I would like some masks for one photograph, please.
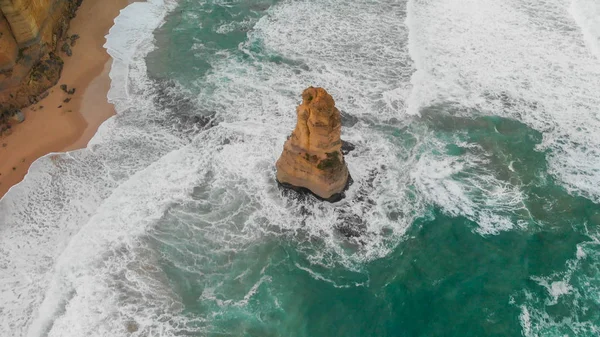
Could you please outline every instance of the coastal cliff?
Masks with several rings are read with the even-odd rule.
[[[70,47],[77,38],[68,39],[66,33],[69,26],[69,22],[75,15],[75,11],[83,0],[0,0],[0,134],[9,128],[11,119],[18,121],[23,118],[17,116],[19,109],[34,103],[38,101],[41,95],[59,80],[63,64],[59,51],[63,52],[67,55],[71,54]]]
[[[347,187],[349,174],[341,149],[342,145],[341,136],[341,117],[332,97],[322,88],[309,87],[302,93],[303,103],[297,107],[297,124],[291,135],[286,142],[281,156],[276,164],[277,170],[277,179],[281,184],[296,188],[306,188],[319,197],[331,201],[340,200],[342,191]]]

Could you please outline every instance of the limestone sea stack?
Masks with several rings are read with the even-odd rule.
[[[333,99],[323,88],[308,87],[302,94],[303,103],[297,107],[297,124],[291,135],[285,143],[282,154],[276,164],[278,182],[286,186],[296,188],[306,188],[319,197],[331,201],[339,200],[348,183],[349,173],[341,149],[341,117]]]

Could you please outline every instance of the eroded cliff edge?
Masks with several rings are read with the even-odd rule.
[[[297,124],[291,135],[285,143],[282,154],[276,164],[278,182],[289,187],[307,189],[320,198],[330,201],[337,201],[342,197],[342,193],[348,185],[349,173],[341,149],[342,145],[341,136],[341,117],[333,99],[323,88],[310,87],[302,92],[303,103],[297,107]]]
[[[83,0],[0,0],[0,133],[6,130],[12,120],[19,121],[23,116],[16,116],[19,109],[34,103],[38,101],[41,95],[59,80],[63,62],[58,53],[61,49],[66,55],[70,54],[71,41],[66,39],[70,20],[75,16],[75,12]]]

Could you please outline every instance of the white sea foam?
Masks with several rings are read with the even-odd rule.
[[[464,216],[478,224],[477,232],[484,234],[494,234],[521,226],[517,211],[526,209],[524,202],[525,197],[519,186],[515,186],[494,177],[493,172],[487,172],[484,167],[487,163],[487,159],[469,155],[458,157],[451,157],[439,155],[428,154],[420,157],[415,168],[411,173],[414,184],[419,190],[423,197],[439,206],[451,216]]]
[[[353,25],[354,17],[348,15],[356,10],[353,4],[328,3],[323,12],[336,17],[340,26],[352,30],[352,40],[342,40],[340,45],[323,45],[313,49],[302,41],[319,40],[315,32],[329,34],[332,40],[339,35],[333,31],[308,29],[297,36],[299,41],[287,39],[290,20],[297,20],[300,27],[308,21],[296,13],[311,13],[308,3],[289,2],[275,8],[271,16],[260,21],[251,40],[262,40],[266,48],[291,60],[304,62],[311,70],[297,74],[294,68],[265,63],[253,67],[231,58],[216,64],[206,81],[217,89],[208,97],[200,97],[208,108],[220,112],[220,119],[235,122],[223,125],[203,138],[201,155],[212,159],[216,174],[210,181],[211,186],[228,192],[223,195],[225,207],[232,200],[245,199],[232,193],[244,195],[253,190],[253,196],[247,196],[252,203],[236,209],[224,207],[211,216],[222,216],[224,221],[212,221],[214,232],[224,234],[214,237],[215,246],[224,245],[223,238],[235,237],[231,247],[256,239],[256,235],[282,231],[298,232],[302,222],[309,237],[322,239],[325,249],[306,251],[312,263],[324,265],[342,264],[353,269],[359,263],[386,255],[393,249],[415,217],[421,215],[426,201],[438,202],[452,214],[471,216],[485,225],[494,224],[483,228],[490,232],[513,227],[501,217],[497,219],[471,200],[468,191],[478,188],[477,182],[460,185],[455,189],[424,193],[426,200],[410,191],[409,185],[414,176],[406,173],[423,171],[427,168],[444,166],[445,158],[417,157],[403,142],[388,135],[370,131],[377,127],[361,123],[345,131],[345,138],[357,144],[358,148],[347,160],[356,183],[348,192],[348,201],[361,192],[366,193],[364,202],[347,203],[340,206],[365,221],[365,238],[359,251],[347,250],[332,224],[340,222],[339,205],[310,206],[311,216],[290,215],[290,208],[282,203],[274,186],[272,164],[277,157],[293,119],[296,94],[309,82],[332,88],[340,107],[355,116],[387,118],[397,116],[403,105],[397,94],[403,93],[410,74],[410,65],[404,45],[372,39],[384,28],[394,27],[388,38],[406,39],[406,33],[393,22],[402,10],[393,6],[388,9],[375,4],[363,11],[369,18],[359,30]],[[124,112],[134,109],[142,109],[153,115],[151,101],[136,98],[146,90],[145,67],[140,54],[110,52],[116,57],[110,99],[117,105],[123,121],[129,117]],[[100,150],[107,140],[127,142],[134,136],[152,144],[168,138],[173,145],[179,142],[159,129],[142,130],[136,126],[144,121],[132,120],[130,124],[117,124],[113,121],[103,126],[92,142],[92,149]],[[103,314],[95,318],[109,317],[120,303],[97,300],[111,293],[108,288],[97,285],[97,294],[69,298],[64,314],[53,324],[52,333],[58,333],[74,322],[76,313],[85,310],[85,303],[104,303]],[[34,325],[37,331],[45,329],[63,305],[64,297],[76,288],[78,293],[87,293],[80,283],[103,284],[105,275],[90,277],[84,268],[82,276],[73,281],[55,298],[47,297],[42,308],[46,313],[39,316]],[[108,192],[120,185],[129,176],[150,162],[136,154],[118,161],[130,160],[132,169],[127,172],[111,169],[98,170],[110,183],[104,190]],[[450,179],[425,181],[424,174],[417,174],[422,192],[450,183]],[[104,329],[118,329],[124,318],[142,322],[156,314],[148,311],[145,316],[127,314]],[[240,134],[245,135],[243,143],[235,142],[229,146],[219,146],[226,135],[233,138]],[[234,223],[243,235],[235,234],[226,220],[238,215],[248,220]],[[107,48],[117,50],[132,43],[130,39],[119,40],[112,45],[110,39]],[[148,51],[153,48],[150,39],[140,39],[139,49]],[[60,289],[66,270],[56,275],[53,286]],[[370,178],[373,184],[365,192],[360,189]],[[143,328],[155,331],[162,328],[147,323]],[[117,19],[116,30],[135,34],[136,30],[119,28]],[[508,195],[519,198],[518,192],[505,189]],[[232,157],[245,164],[231,166]],[[498,200],[488,194],[483,203]],[[385,50],[376,49],[378,44],[389,45]],[[382,23],[374,28],[367,21]],[[303,48],[311,51],[300,58]],[[285,117],[273,120],[273,114]],[[115,212],[122,210],[114,203]],[[83,333],[85,325],[77,325]],[[157,140],[148,139],[147,132]],[[348,53],[354,47],[357,54]],[[484,175],[481,179],[494,179]],[[86,223],[83,218],[77,224]]]
[[[560,296],[569,294],[573,290],[572,286],[568,282],[568,280],[550,281],[546,278],[536,277],[532,277],[532,280],[536,281],[541,286],[545,287],[548,293],[551,297],[547,302],[546,300],[546,305],[555,305],[557,302]]]
[[[529,311],[526,306],[521,306],[521,313],[519,316],[520,321],[523,328],[524,335],[527,336],[532,336],[531,333],[531,317],[529,313]]]
[[[572,0],[571,3],[570,12],[577,23],[581,28],[584,39],[588,47],[597,58],[600,59],[600,18],[600,7],[596,1],[592,0]]]
[[[593,1],[575,1],[571,7],[578,20],[574,20],[564,2],[555,0],[525,1],[518,0],[492,1],[410,0],[407,23],[410,29],[410,51],[418,70],[412,77],[413,88],[409,101],[408,112],[416,115],[421,108],[441,102],[452,102],[486,115],[499,115],[517,119],[544,133],[544,140],[538,150],[549,150],[548,157],[551,173],[558,177],[570,191],[582,194],[595,200],[600,200],[600,190],[596,187],[600,184],[599,136],[600,121],[596,115],[600,100],[600,61],[595,53],[599,15],[592,15],[598,11],[600,3]]]
[[[352,282],[348,284],[337,284],[336,281],[329,279],[326,277],[318,273],[307,267],[302,266],[296,263],[295,265],[297,268],[306,272],[313,278],[317,280],[323,281],[331,284],[336,288],[345,288],[360,287],[364,287],[366,284],[366,282],[362,282],[358,283],[356,282]]]
[[[284,77],[275,76],[279,80],[284,81],[289,79],[293,82],[270,83],[272,88],[285,89],[289,92],[297,93],[309,84],[322,86],[328,89],[344,109],[352,109],[351,113],[355,115],[372,115],[384,117],[398,116],[399,111],[403,110],[402,89],[407,84],[413,69],[406,47],[407,30],[400,19],[404,14],[404,4],[396,1],[382,1],[361,3],[327,0],[323,1],[285,2],[274,8],[256,24],[255,29],[250,36],[250,42],[261,42],[268,54],[280,55],[289,60],[303,64],[305,71]]]
[[[418,70],[416,74],[407,47],[421,43],[424,34],[418,25],[428,25],[429,19],[418,17],[420,3],[409,5],[406,22],[412,38],[408,40],[407,28],[397,20],[404,15],[404,8],[396,3],[386,2],[363,4],[324,1],[320,2],[287,2],[276,7],[258,22],[245,47],[260,44],[264,49],[264,54],[280,56],[289,62],[289,66],[261,61],[256,66],[230,59],[214,64],[214,70],[206,80],[218,88],[210,93],[212,98],[202,96],[202,101],[214,101],[227,107],[225,119],[258,120],[265,123],[276,123],[275,127],[283,130],[294,123],[293,107],[297,102],[291,93],[300,91],[309,83],[325,87],[332,92],[339,107],[349,114],[368,120],[379,120],[386,124],[388,118],[398,118],[397,128],[402,128],[415,121],[403,114],[410,109],[408,102],[418,102],[420,108],[436,102],[423,97],[419,92],[441,81],[431,78],[415,81],[428,73],[419,67],[426,67],[426,53],[416,47],[410,50]],[[403,168],[395,178],[401,184],[417,183],[421,197],[445,209],[449,214],[466,216],[479,224],[479,232],[489,234],[521,226],[522,221],[510,221],[508,217],[523,210],[523,197],[518,187],[497,179],[492,172],[473,172],[486,160],[476,156],[453,158],[443,155],[414,157],[415,150],[399,141],[382,145],[382,151],[396,152],[397,160],[403,161]],[[457,160],[463,164],[445,179],[428,177],[434,170],[445,170],[446,163]],[[353,128],[344,130],[346,139],[351,141],[364,140],[368,129],[360,123]],[[435,137],[432,133],[403,129],[404,134],[417,131],[416,138]],[[456,177],[469,170],[473,171],[467,181],[454,181]],[[426,151],[439,151],[445,144],[432,144]],[[413,202],[416,211],[422,207],[418,202]],[[432,69],[432,73],[440,73],[440,69]],[[354,161],[350,158],[350,165],[363,161]],[[413,20],[420,20],[416,27]],[[370,138],[370,144],[378,141]],[[412,89],[411,78],[416,87]],[[247,50],[251,56],[257,54]]]
[[[131,81],[147,81],[146,76],[145,56],[154,48],[152,31],[161,24],[165,14],[176,6],[176,2],[172,0],[150,0],[145,2],[136,2],[123,9],[110,30],[105,47],[113,59],[110,75],[111,81],[111,88],[108,94],[109,101],[114,104],[117,111],[125,111],[135,100],[131,100],[131,91],[138,95],[144,86]]]
[[[160,282],[160,272],[152,272],[147,269],[157,265],[157,256],[145,244],[143,236],[148,232],[148,228],[161,217],[169,206],[185,200],[207,159],[200,156],[189,155],[190,149],[184,148],[167,155],[147,168],[136,173],[112,192],[111,196],[104,200],[96,212],[71,240],[56,262],[45,300],[39,305],[39,314],[31,324],[29,334],[36,337],[49,329],[49,336],[64,336],[68,334],[79,336],[126,336],[126,322],[135,321],[140,331],[161,331],[166,328],[147,320],[158,315],[174,315],[177,311],[177,298],[165,282]],[[152,186],[152,193],[148,193],[148,186]]]
[[[251,57],[250,62],[234,57],[219,59],[212,64],[213,70],[205,78],[197,80],[198,87],[214,87],[207,96],[202,93],[199,99],[207,109],[218,111],[221,120],[242,122],[227,126],[246,133],[262,132],[263,137],[271,136],[275,143],[268,158],[256,153],[257,158],[262,158],[262,167],[273,170],[272,165],[279,155],[285,138],[295,121],[295,107],[298,103],[298,95],[308,84],[325,87],[334,95],[337,105],[345,112],[358,117],[392,118],[397,115],[402,103],[390,93],[397,92],[398,87],[409,81],[411,65],[406,49],[406,29],[397,18],[402,16],[403,6],[393,1],[360,4],[339,1],[293,2],[287,1],[273,7],[256,25],[247,42],[240,47]],[[373,185],[367,194],[377,206],[368,208],[362,203],[353,206],[352,211],[365,221],[367,231],[374,239],[365,241],[364,252],[349,258],[354,261],[384,256],[393,246],[387,240],[398,240],[424,205],[419,202],[409,202],[408,176],[403,173],[410,162],[410,149],[399,139],[391,141],[368,125],[359,122],[356,126],[344,129],[343,138],[356,144],[358,149],[346,159],[356,183],[347,194],[350,201],[372,174]],[[333,254],[343,261],[348,254],[340,244],[332,225],[341,220],[335,206],[324,205],[310,210],[316,215],[304,221],[306,228],[326,239],[328,248],[318,254]],[[260,204],[279,216],[267,216],[275,224],[292,229],[297,227],[301,219],[296,219],[269,198],[264,198]],[[250,182],[255,172],[244,165],[236,175],[247,177]],[[404,215],[395,221],[388,218],[391,213]],[[266,57],[280,57],[283,62],[271,62]],[[391,230],[390,238],[386,239],[379,233]],[[258,53],[251,49],[260,44],[263,49]],[[262,190],[260,186],[249,186],[248,190]],[[314,256],[315,261],[328,260],[322,256]],[[281,224],[282,219],[289,219],[287,223]]]
[[[124,115],[124,123],[117,123],[112,118],[102,126],[87,149],[61,154],[51,154],[36,161],[31,167],[23,182],[13,187],[0,202],[1,259],[3,268],[0,278],[0,310],[4,319],[0,329],[1,336],[39,336],[48,333],[55,334],[57,330],[51,329],[54,318],[62,312],[62,306],[69,305],[71,296],[66,289],[56,292],[48,291],[49,283],[56,278],[56,266],[62,255],[103,201],[111,194],[113,189],[137,171],[147,166],[178,141],[171,139],[152,139],[133,122],[128,122]],[[115,59],[111,74],[113,80],[111,101],[115,103],[121,116],[130,104],[140,109],[148,99],[138,98],[138,103],[125,103],[125,99],[134,100],[127,90],[140,90],[144,83],[127,83],[126,77],[119,79],[117,74],[128,74],[131,79],[132,72],[123,69],[137,69],[135,65],[126,64],[142,60],[133,56],[136,50],[148,50],[132,41],[150,40],[152,28],[147,25],[148,31],[127,29],[127,25],[137,25],[130,14],[133,8],[140,13],[162,13],[158,9],[164,5],[161,1],[150,1],[146,3],[136,3],[131,8],[125,9],[116,21],[121,30],[113,28],[106,44]],[[141,156],[132,156],[130,152],[139,150],[128,148],[131,143],[139,143],[143,151]],[[160,17],[150,21],[150,15],[144,15],[144,22],[151,24],[160,24]],[[121,35],[126,35],[130,43],[117,42]],[[75,255],[83,254],[88,247],[81,247],[81,252],[71,252]],[[78,335],[65,332],[69,329],[57,334],[63,336]]]
[[[235,57],[213,63],[213,70],[204,81],[199,81],[196,85],[216,87],[209,96],[199,99],[214,110],[222,111],[222,119],[256,121],[270,125],[284,135],[294,122],[294,107],[297,103],[297,94],[309,83],[327,88],[336,99],[336,103],[343,111],[366,121],[399,118],[396,127],[400,129],[414,122],[401,113],[406,110],[405,101],[410,89],[410,79],[414,69],[407,50],[407,28],[397,20],[404,14],[402,6],[392,2],[361,4],[326,1],[322,2],[286,2],[276,7],[258,22],[247,43],[241,47],[257,62],[240,62]],[[519,189],[495,178],[491,172],[472,172],[469,182],[453,182],[454,178],[465,170],[473,170],[484,160],[477,157],[415,156],[415,152],[422,150],[426,146],[413,148],[400,139],[391,142],[384,137],[370,136],[374,133],[368,124],[360,123],[351,128],[345,128],[343,138],[366,147],[365,156],[349,157],[348,162],[356,179],[366,179],[367,172],[393,170],[398,166],[398,172],[385,172],[388,186],[399,186],[394,192],[382,193],[378,199],[388,209],[396,209],[403,214],[418,214],[423,208],[423,201],[434,203],[453,215],[463,215],[480,223],[480,233],[495,233],[521,225],[508,220],[508,216],[523,208],[523,197]],[[410,183],[416,183],[420,193],[409,207],[389,204],[390,200],[399,199],[393,194],[406,195]],[[444,170],[447,161],[458,160],[464,164],[443,180],[427,176],[435,170]],[[247,48],[257,44],[263,47],[262,55],[275,55],[283,58],[287,63],[268,62],[257,58],[256,53]],[[403,129],[404,133],[418,132],[414,136],[420,139],[435,136],[427,131]],[[435,151],[446,144],[434,144],[423,151]],[[377,153],[387,158],[370,158]],[[377,226],[375,219],[369,225]],[[479,199],[475,194],[484,194]]]

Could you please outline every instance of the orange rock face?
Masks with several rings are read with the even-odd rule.
[[[291,135],[286,142],[282,153],[276,164],[277,172],[277,179],[280,183],[308,189],[316,195],[324,199],[330,199],[344,191],[348,181],[349,173],[341,151],[341,119],[339,110],[335,106],[333,98],[322,88],[309,87],[302,94],[303,102],[297,109],[297,124]]]
[[[58,81],[62,67],[62,63],[60,59],[61,49],[67,41],[67,32],[71,18],[75,17],[75,12],[82,0],[0,0],[0,113],[4,110],[11,108],[21,108],[32,104],[38,96]]]

